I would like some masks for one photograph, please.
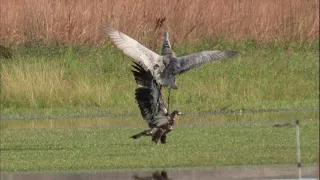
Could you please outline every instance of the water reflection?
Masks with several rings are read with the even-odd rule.
[[[172,180],[170,179],[169,179],[166,171],[160,171],[162,172],[156,171],[152,173],[152,176],[139,176],[135,174],[133,177],[133,179],[138,180]]]
[[[155,170],[149,169],[106,170],[80,171],[71,171],[37,172],[9,173],[1,172],[0,180],[80,180],[88,180],[86,179],[95,180],[170,180],[206,180],[219,179],[223,180],[238,179],[279,179],[297,179],[298,175],[298,168],[293,164],[291,165],[269,165],[265,166],[261,165],[255,166],[239,166],[205,167],[174,168],[159,169]],[[302,176],[301,180],[315,180],[318,175],[318,165],[304,165],[301,170]]]

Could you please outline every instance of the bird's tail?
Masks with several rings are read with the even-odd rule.
[[[152,129],[148,129],[148,130],[143,131],[135,135],[131,136],[131,138],[136,139],[137,139],[143,136],[148,136],[152,135]]]

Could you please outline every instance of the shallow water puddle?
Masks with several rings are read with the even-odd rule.
[[[319,111],[307,111],[305,112],[281,112],[247,113],[232,113],[228,114],[210,113],[185,113],[184,116],[180,116],[177,120],[177,125],[186,125],[195,124],[199,125],[204,124],[227,123],[261,123],[266,122],[271,123],[291,123],[298,119],[299,120],[315,120],[319,119]],[[14,129],[37,128],[74,128],[97,127],[111,126],[134,127],[145,127],[145,123],[141,116],[119,116],[92,118],[81,118],[55,119],[47,119],[25,120],[9,120],[1,119],[1,129]]]

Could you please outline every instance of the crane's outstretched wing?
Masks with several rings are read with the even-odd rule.
[[[137,102],[141,112],[142,117],[149,123],[154,124],[152,123],[156,123],[152,121],[157,121],[157,119],[162,119],[160,118],[154,118],[167,114],[167,110],[164,104],[163,99],[161,92],[161,86],[157,84],[150,72],[151,71],[146,71],[142,66],[137,63],[136,62],[133,66],[134,70],[132,70],[133,73],[137,84],[141,86],[135,90],[135,94]]]
[[[195,53],[190,55],[179,57],[177,57],[178,65],[179,63],[180,69],[179,74],[190,70],[198,67],[203,64],[221,59],[230,58],[238,54],[238,52],[236,51],[216,50],[218,51],[204,51],[199,53]]]
[[[159,67],[163,62],[162,61],[162,56],[159,55],[144,46],[135,40],[123,33],[119,31],[114,29],[109,25],[104,25],[103,28],[104,31],[108,36],[113,43],[127,55],[132,58],[134,59],[134,61],[145,67],[149,70],[153,70],[155,67]]]

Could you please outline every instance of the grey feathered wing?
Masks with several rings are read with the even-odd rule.
[[[185,72],[198,67],[203,64],[221,59],[230,58],[238,54],[238,52],[236,51],[216,50],[218,51],[204,51],[199,53],[195,53],[190,55],[185,56],[177,57],[177,61],[180,67],[179,68],[180,70],[178,74]]]
[[[153,70],[155,66],[156,67],[160,67],[163,63],[162,60],[162,56],[161,56],[147,48],[135,40],[123,33],[117,30],[116,30],[109,25],[104,25],[103,28],[104,31],[108,36],[113,43],[127,55],[132,58],[135,59],[133,60],[143,66],[149,70]]]

